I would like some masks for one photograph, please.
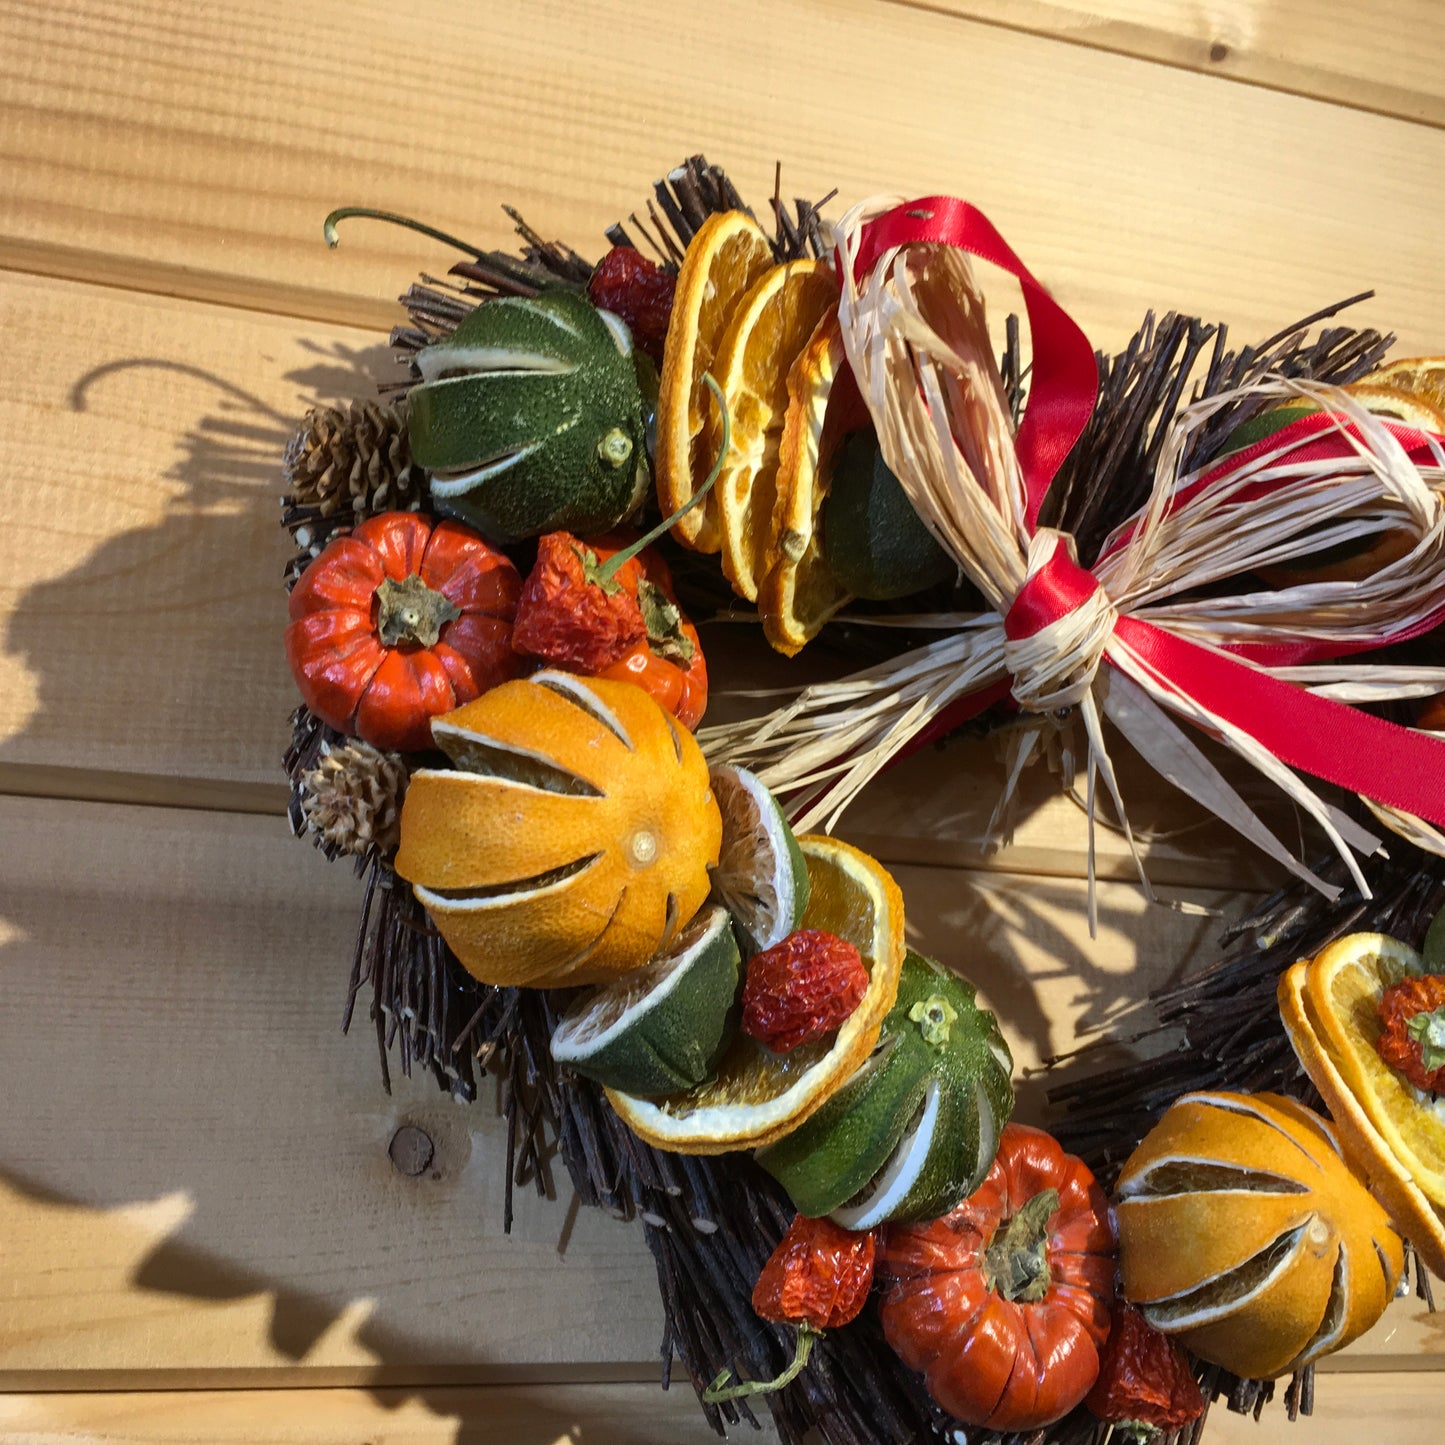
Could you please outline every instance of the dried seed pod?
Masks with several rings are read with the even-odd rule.
[[[405,406],[383,406],[373,401],[352,401],[344,410],[332,407],[312,408],[288,445],[282,462],[286,487],[283,522],[306,553],[315,556],[336,532],[382,512],[420,510],[424,476],[411,457]]]
[[[400,810],[409,775],[399,755],[383,752],[359,739],[338,746],[323,745],[318,765],[303,774],[297,786],[306,829],[330,858],[341,854],[364,855],[373,851],[385,856],[394,851],[399,841]]]

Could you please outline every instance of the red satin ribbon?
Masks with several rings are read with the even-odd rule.
[[[1004,634],[1011,640],[1020,640],[1034,635],[1087,601],[1101,587],[1093,574],[1076,563],[1061,544],[1049,561],[1023,584],[1004,618]]]
[[[1093,348],[1080,328],[1027,269],[982,212],[955,197],[935,196],[908,203],[875,219],[863,229],[854,278],[865,278],[883,253],[897,247],[922,243],[950,244],[997,266],[1020,281],[1031,330],[1033,358],[1029,405],[1014,442],[1026,486],[1026,522],[1032,532],[1049,485],[1092,416],[1098,387],[1098,368]]]
[[[1286,765],[1445,827],[1445,743],[1314,694],[1213,649],[1196,644],[1136,618],[1119,617],[1113,633],[1161,677],[1226,722],[1248,734]],[[928,197],[896,208],[866,225],[853,274],[860,283],[888,250],[919,243],[952,245],[999,266],[1020,281],[1032,332],[1033,366],[1029,403],[1015,441],[1027,497],[1026,524],[1032,534],[1049,485],[1093,414],[1099,380],[1094,353],[1083,332],[1031,274],[982,213],[952,197]],[[1010,639],[1031,635],[1080,605],[1100,584],[1060,547],[1046,565],[1026,581],[1004,620]],[[1291,424],[1211,470],[1180,497],[1221,482],[1254,456],[1297,442],[1299,460],[1353,455],[1334,420],[1314,415]],[[1338,645],[1309,640],[1230,649],[1273,665],[1370,650],[1423,632],[1445,617],[1445,607],[1415,627],[1375,641]],[[957,702],[914,742],[920,745],[1007,695],[1003,683]],[[1416,461],[1434,452],[1429,434],[1391,426]],[[1271,488],[1265,483],[1241,490],[1228,504],[1244,504]]]
[[[1283,763],[1393,807],[1445,826],[1445,744],[1429,735],[1398,726],[1338,702],[1313,695],[1302,688],[1134,618],[1119,617],[1114,634],[1160,674],[1219,717],[1250,735]]]

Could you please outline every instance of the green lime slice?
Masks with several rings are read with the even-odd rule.
[[[1011,1057],[993,1014],[978,1007],[972,986],[914,951],[905,958],[896,1001],[883,1026],[879,1048],[828,1103],[797,1130],[755,1155],[758,1162],[783,1184],[802,1214],[827,1214],[846,1229],[866,1229],[889,1220],[914,1221],[942,1216],[978,1187],[993,1162],[999,1136],[1012,1111]]]
[[[655,957],[649,964],[582,998],[560,1020],[551,1039],[553,1059],[607,1087],[643,1097],[666,1095],[696,1087],[711,1076],[736,1031],[740,953],[726,908],[705,906],[669,949]]]
[[[784,1186],[799,1212],[810,1217],[823,1217],[853,1197],[886,1162],[929,1085],[927,1057],[902,1035],[885,1033],[878,1047],[823,1106],[791,1134],[755,1153],[755,1160]]]
[[[719,861],[712,873],[712,894],[731,913],[748,956],[774,946],[798,927],[809,900],[809,883],[806,863],[780,806],[756,775],[739,767],[717,766],[710,773],[711,787],[722,817],[723,829]]]

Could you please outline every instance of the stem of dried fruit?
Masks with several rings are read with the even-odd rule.
[[[720,415],[722,433],[716,459],[706,480],[681,507],[651,530],[608,559],[590,579],[604,586],[619,569],[674,526],[677,521],[704,499],[717,479],[730,445],[730,419],[721,387],[710,372],[704,372],[702,380],[712,393],[717,403]]]
[[[807,1365],[814,1340],[824,1334],[805,1321],[797,1326],[797,1345],[793,1360],[780,1374],[770,1381],[740,1381],[734,1385],[727,1382],[733,1377],[730,1369],[724,1369],[702,1393],[703,1402],[712,1404],[775,1391],[784,1387],[797,1377]]]

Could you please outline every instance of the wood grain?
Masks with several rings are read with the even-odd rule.
[[[0,939],[7,998],[0,1033],[8,1106],[0,1123],[0,1298],[0,1385],[25,1388],[173,1383],[367,1382],[453,1369],[478,1379],[551,1366],[575,1379],[595,1369],[654,1379],[662,1313],[642,1232],[591,1210],[572,1216],[564,1177],[559,1203],[520,1188],[513,1236],[501,1235],[504,1142],[493,1098],[466,1110],[421,1080],[384,1095],[366,1025],[344,1040],[338,1028],[359,898],[356,881],[289,837],[279,819],[0,798],[0,854],[7,862]],[[388,1160],[388,1143],[404,1122],[422,1126],[435,1142],[435,1164],[420,1178],[403,1177]]]
[[[354,881],[284,835],[276,770],[293,693],[281,659],[276,457],[308,402],[361,393],[382,366],[396,291],[449,256],[416,237],[356,225],[333,256],[318,235],[328,207],[353,200],[411,211],[487,245],[511,244],[501,202],[589,252],[669,164],[704,148],[760,203],[782,158],[785,193],[957,190],[980,203],[1104,348],[1122,343],[1148,304],[1225,318],[1242,341],[1366,285],[1381,289],[1359,320],[1402,331],[1402,353],[1441,350],[1445,324],[1434,185],[1445,160],[1444,20],[1431,0],[1398,0],[1387,20],[1346,0],[918,0],[735,0],[724,17],[700,0],[555,5],[243,0],[225,8],[132,0],[0,0],[0,130],[0,321],[16,355],[0,404],[9,449],[0,560],[0,788],[0,808],[0,963],[8,988],[0,1020],[0,1390],[0,1428],[5,1440],[130,1445],[502,1441],[528,1445],[681,1445],[707,1436],[687,1388],[656,1391],[660,1307],[641,1230],[520,1191],[514,1236],[500,1235],[501,1143],[494,1101],[463,1111],[420,1083],[381,1094],[370,1039],[335,1032],[358,897]],[[904,865],[911,940],[973,976],[1004,1020],[1021,1070],[1021,1116],[1040,1117],[1039,1060],[1112,1023],[1151,985],[1210,958],[1216,918],[1148,907],[1135,888],[1105,880],[1097,940],[1084,927],[1081,820],[1036,777],[1009,850],[979,851],[992,796],[989,743],[963,743],[900,768],[848,822],[856,838]],[[1323,1375],[1301,1442],[1434,1441],[1445,1396],[1445,1321],[1404,1300]],[[1195,908],[1237,912],[1263,875],[1194,820],[1148,808],[1156,878]],[[386,1147],[404,1123],[429,1132],[437,1164],[417,1180],[397,1173]],[[1211,1445],[1259,1439],[1261,1426],[1217,1412]],[[1102,875],[1128,876],[1118,838],[1102,833]],[[758,681],[799,675],[755,650]],[[940,767],[983,781],[939,789]]]
[[[235,786],[225,804],[283,806],[279,767],[294,693],[279,643],[286,616],[280,573],[291,548],[279,524],[280,452],[308,403],[371,392],[390,355],[371,333],[106,289],[0,274],[0,310],[10,334],[46,338],[0,399],[0,427],[11,448],[6,514],[15,523],[0,530],[0,674],[0,763],[7,768],[33,767],[82,773],[112,795],[157,797],[142,780],[169,780],[172,796],[197,796],[193,786],[208,779]]]
[[[703,1445],[717,1439],[704,1425],[690,1396],[679,1388],[666,1393],[641,1384],[437,1388],[419,1397],[409,1391],[316,1389],[234,1392],[98,1393],[0,1396],[0,1432],[15,1445],[358,1445],[494,1445]],[[1445,1375],[1337,1374],[1319,1382],[1314,1416],[1284,1428],[1298,1445],[1352,1445],[1388,1427],[1390,1445],[1434,1445],[1445,1400]],[[1273,1409],[1262,1424],[1217,1406],[1211,1413],[1205,1438],[1213,1445],[1257,1445],[1277,1421]],[[767,1426],[761,1432],[739,1431],[733,1436],[766,1445],[777,1437]]]
[[[0,916],[0,963],[8,985],[0,1032],[11,1106],[0,1116],[0,1280],[0,1389],[415,1383],[510,1379],[541,1369],[558,1378],[655,1378],[660,1306],[641,1230],[568,1205],[521,1192],[514,1236],[501,1236],[502,1146],[493,1104],[459,1108],[420,1084],[383,1096],[369,1038],[341,1039],[336,1027],[358,898],[356,882],[286,835],[278,819],[0,797],[0,853],[9,865]],[[910,942],[971,976],[1004,1023],[1020,1078],[1020,1117],[1042,1118],[1040,1062],[1118,1015],[1130,999],[1210,957],[1217,920],[1150,907],[1127,885],[1101,884],[1099,938],[1087,937],[1082,883],[933,868],[896,869],[909,904]],[[437,1164],[423,1179],[403,1178],[388,1161],[387,1145],[404,1122],[422,1126],[435,1141]],[[1429,1326],[1410,1306],[1379,1357],[1414,1361],[1431,1348]],[[1205,908],[1237,907],[1225,893],[1189,891],[1185,900]]]
[[[0,1436],[13,1445],[360,1445],[620,1445],[709,1445],[717,1440],[685,1385],[666,1392],[648,1385],[550,1384],[544,1387],[437,1388],[419,1396],[406,1391],[334,1389],[0,1396]],[[760,1431],[736,1431],[734,1436],[767,1445],[778,1440],[770,1425]]]
[[[389,301],[420,266],[445,266],[448,253],[403,232],[356,226],[333,256],[320,245],[320,218],[336,203],[365,203],[407,211],[489,246],[510,239],[500,204],[515,203],[540,230],[591,250],[604,227],[646,199],[651,181],[692,150],[707,150],[762,205],[781,158],[787,194],[962,191],[984,208],[1101,347],[1122,345],[1146,307],[1187,309],[1227,320],[1249,340],[1368,285],[1382,292],[1368,317],[1401,330],[1407,350],[1432,349],[1445,331],[1432,182],[1445,166],[1445,136],[1432,129],[947,15],[864,0],[734,0],[725,23],[702,1],[638,0],[622,8],[563,0],[545,13],[517,0],[464,9],[433,0],[401,10],[377,0],[243,0],[223,12],[150,0],[91,0],[58,8],[39,0],[3,0],[0,51],[31,58],[0,78],[0,265],[351,323],[390,318]],[[1408,55],[1414,38],[1391,28],[1392,55]]]
[[[28,525],[0,529],[0,787],[13,793],[280,813],[286,797],[279,766],[297,696],[280,647],[285,603],[278,577],[289,547],[277,520],[280,453],[307,404],[369,393],[391,366],[390,352],[369,332],[69,282],[0,273],[0,307],[17,333],[48,338],[0,397],[0,427],[10,446],[9,504]],[[842,831],[885,859],[1081,876],[1086,868],[1087,832],[1083,813],[1042,765],[1026,775],[1010,847],[992,851],[986,836],[1005,767],[992,742],[960,740],[897,767],[848,813]],[[1274,874],[1227,831],[1178,803],[1123,749],[1120,758],[1132,823],[1144,838],[1153,882],[1268,887]],[[853,660],[818,643],[793,662],[770,652],[753,627],[704,627],[714,686],[711,720],[767,706],[734,694],[744,687],[786,687],[851,669]],[[1104,826],[1097,837],[1100,876],[1132,879],[1135,867],[1122,835]],[[1278,811],[1269,821],[1293,839],[1294,819]],[[1265,801],[1268,791],[1249,779],[1248,795]]]
[[[1385,24],[1378,9],[1352,0],[1215,0],[1204,6],[1193,0],[930,0],[900,0],[905,3],[1044,36],[1436,126],[1445,125],[1445,88],[1437,60],[1445,46],[1445,14],[1434,0],[1394,0]]]

